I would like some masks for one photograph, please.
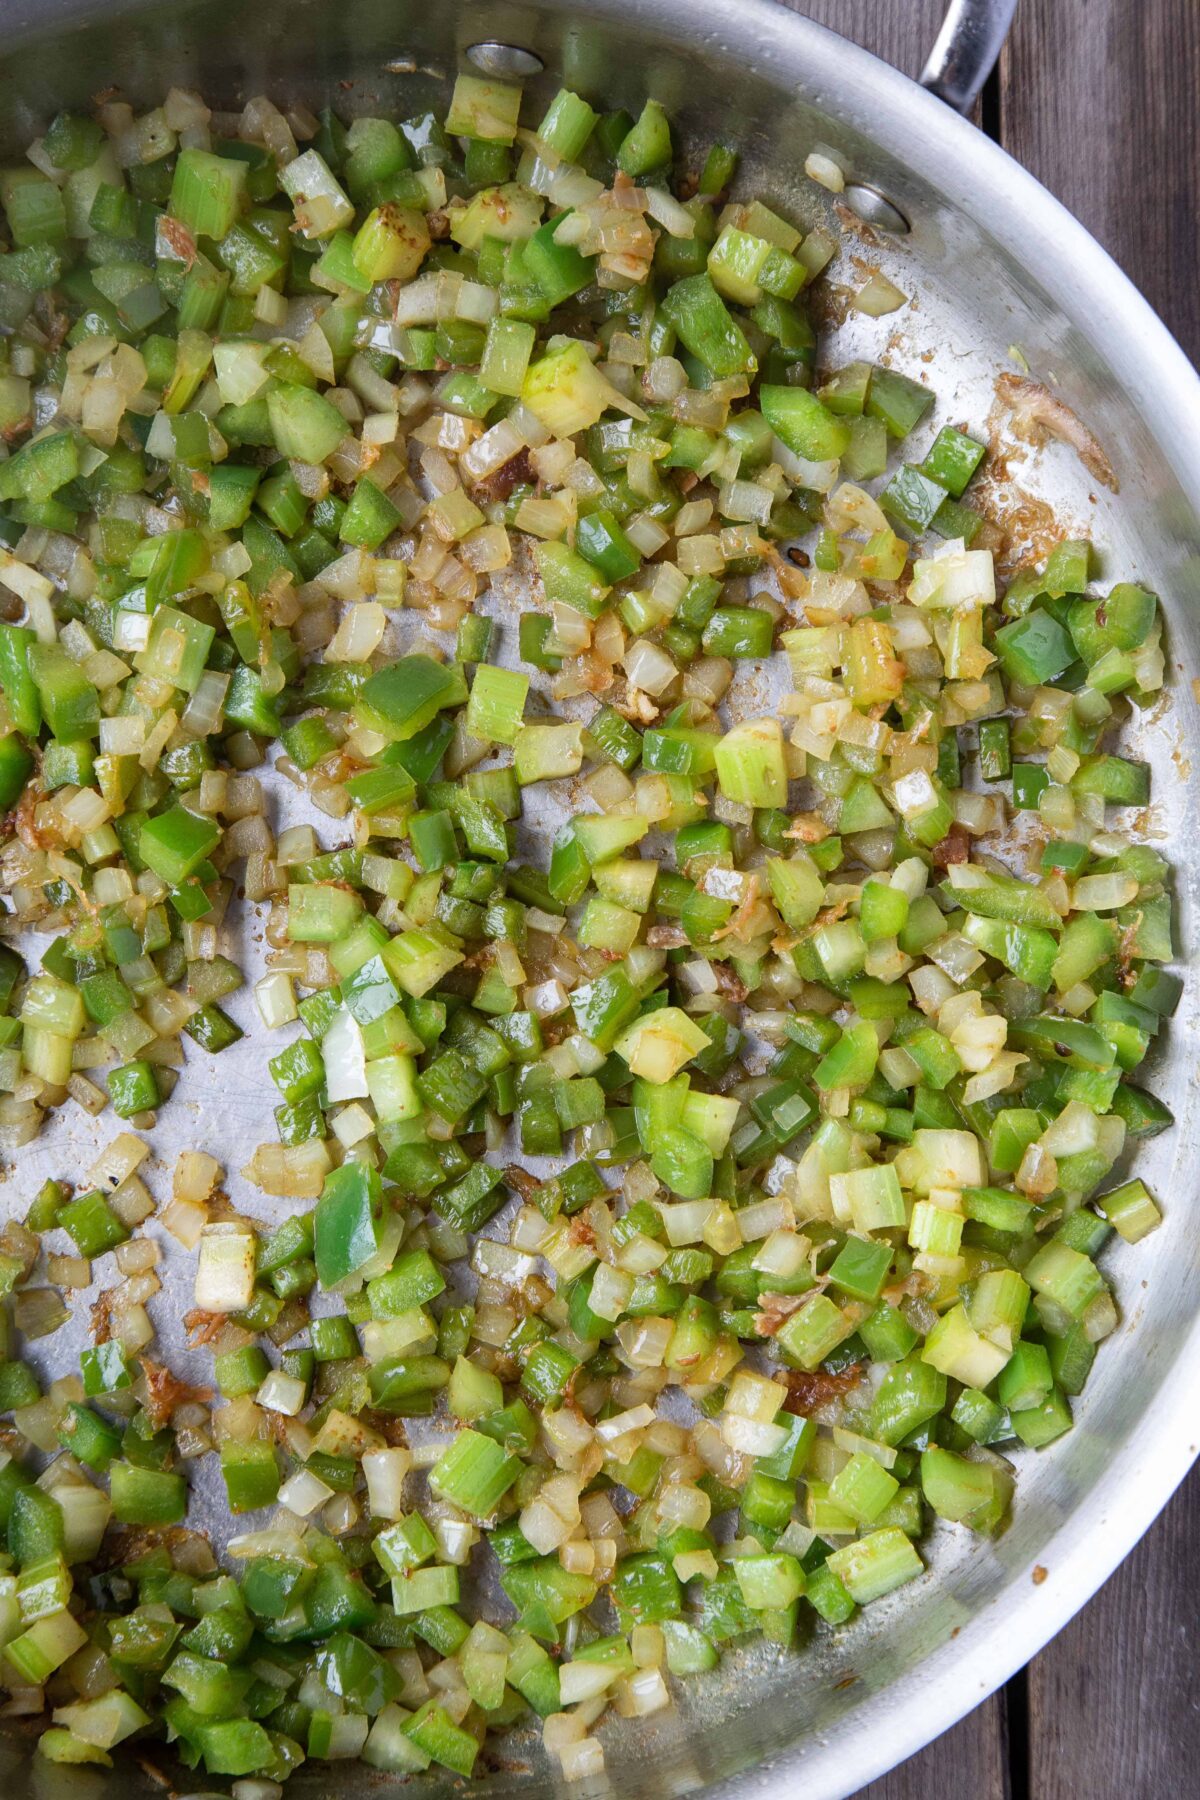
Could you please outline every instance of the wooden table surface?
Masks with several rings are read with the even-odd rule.
[[[1183,1800],[1200,1793],[1200,1682],[1195,1661],[1200,1640],[1200,1468],[1196,1469],[1131,1556],[1071,1624],[1012,1682],[948,1733],[859,1795],[858,1800],[1136,1800]],[[1200,360],[1200,284],[1196,260],[1200,186],[1200,5],[1197,0],[1019,0],[1012,36],[980,105],[980,124],[1068,206],[1136,282],[1194,360]],[[913,75],[918,74],[945,12],[947,0],[785,0],[793,9],[819,20]]]

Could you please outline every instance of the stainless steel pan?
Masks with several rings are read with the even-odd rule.
[[[892,318],[839,327],[830,355],[888,355],[899,367],[926,368],[939,396],[939,418],[981,425],[993,411],[995,377],[1019,355],[1098,435],[1121,483],[1119,497],[1099,486],[1065,445],[1016,452],[1009,465],[1017,485],[1104,546],[1108,573],[1144,580],[1162,593],[1170,626],[1175,699],[1144,726],[1140,747],[1156,773],[1147,831],[1165,841],[1179,868],[1183,943],[1195,942],[1200,742],[1192,684],[1200,662],[1200,382],[1162,325],[1104,252],[1036,182],[939,99],[828,32],[760,0],[442,0],[254,0],[0,0],[0,115],[16,151],[63,105],[79,107],[108,83],[149,104],[172,82],[195,86],[222,105],[264,90],[353,111],[433,102],[473,45],[509,46],[546,75],[635,110],[650,92],[701,142],[717,134],[741,145],[745,187],[814,222],[822,197],[801,175],[806,152],[817,142],[837,147],[855,171],[854,206],[882,228],[849,250],[883,266],[914,302]],[[819,1633],[805,1654],[731,1656],[713,1678],[683,1684],[677,1708],[637,1730],[623,1721],[603,1728],[611,1787],[628,1800],[717,1788],[727,1799],[759,1792],[826,1800],[851,1793],[955,1722],[1038,1650],[1090,1596],[1147,1527],[1195,1458],[1200,1400],[1200,1234],[1194,1229],[1196,988],[1192,979],[1155,1084],[1179,1120],[1139,1164],[1165,1203],[1165,1228],[1114,1259],[1123,1328],[1101,1355],[1075,1430],[1043,1455],[1023,1457],[1012,1526],[993,1544],[947,1529],[933,1535],[930,1576],[838,1634]],[[164,1161],[179,1144],[205,1145],[237,1170],[261,1136],[268,1103],[260,1048],[245,1046],[190,1067],[152,1142]],[[1013,0],[958,0],[926,75],[934,92],[967,109],[1002,38]],[[26,1201],[44,1172],[69,1172],[113,1133],[76,1114],[59,1118],[0,1185],[0,1216]],[[52,1772],[12,1738],[0,1743],[0,1768],[13,1792],[157,1793],[140,1770]],[[530,1742],[488,1778],[492,1796],[545,1795],[559,1784]],[[382,1780],[354,1766],[315,1765],[290,1784],[295,1800]],[[175,1354],[189,1274],[156,1303],[160,1332]],[[432,1775],[417,1785],[423,1797],[450,1790]],[[248,1210],[271,1210],[234,1186]]]

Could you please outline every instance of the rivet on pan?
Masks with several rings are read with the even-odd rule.
[[[842,196],[843,203],[858,217],[869,225],[896,235],[908,235],[911,230],[910,221],[902,211],[879,190],[864,183],[847,183]]]
[[[469,46],[466,51],[467,59],[484,74],[492,76],[532,76],[542,72],[544,65],[542,59],[527,48],[498,42],[486,41]]]

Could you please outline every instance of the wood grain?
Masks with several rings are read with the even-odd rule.
[[[1092,231],[1140,287],[1192,357],[1200,356],[1200,284],[1196,279],[1196,217],[1200,178],[1200,112],[1196,104],[1197,73],[1200,68],[1200,7],[1192,0],[1021,0],[1000,71],[1000,125],[1004,145]]]
[[[931,50],[946,11],[947,0],[783,0],[789,9],[815,20],[874,53],[911,76],[917,77]]]
[[[1144,1540],[1090,1604],[1029,1667],[1029,1793],[1038,1800],[1108,1800],[1108,1796],[1157,1797],[1192,1795],[1200,1789],[1200,1693],[1195,1672],[1200,1636],[1200,1478],[1194,1473]]]
[[[1008,1793],[1008,1752],[1003,1695],[995,1695],[911,1759],[860,1791],[855,1800],[1004,1800]]]

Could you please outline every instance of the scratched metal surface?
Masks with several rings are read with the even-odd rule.
[[[1196,514],[1137,410],[1148,389],[1125,389],[1117,362],[1088,347],[1089,320],[1072,315],[1066,290],[1028,280],[1014,251],[995,245],[964,201],[965,176],[913,137],[899,155],[900,96],[857,93],[813,37],[801,66],[789,64],[765,9],[722,12],[685,54],[666,44],[670,0],[645,12],[643,55],[628,55],[628,23],[601,6],[582,36],[557,8],[499,14],[498,35],[521,29],[572,82],[632,102],[648,90],[710,136],[715,105],[744,151],[745,191],[774,198],[801,221],[815,224],[824,200],[799,174],[812,143],[844,146],[860,175],[891,192],[913,221],[908,240],[849,244],[833,279],[852,280],[851,254],[876,262],[913,298],[911,308],[880,322],[854,316],[825,337],[829,362],[860,354],[928,379],[939,395],[934,417],[913,440],[915,454],[942,421],[981,427],[992,411],[994,379],[1018,344],[1035,375],[1058,385],[1105,441],[1126,487],[1121,500],[1100,491],[1063,446],[1013,457],[1013,479],[1106,549],[1106,576],[1142,579],[1162,592],[1184,674],[1177,701],[1144,723],[1137,744],[1157,776],[1146,831],[1178,853],[1196,816],[1196,736],[1188,680],[1200,661],[1186,646],[1197,590]],[[612,1788],[633,1800],[721,1783],[730,1794],[800,1781],[811,1800],[848,1792],[977,1701],[1073,1609],[1029,1584],[1032,1565],[1066,1562],[1071,1519],[1130,1538],[1126,1499],[1134,1468],[1165,1458],[1164,1386],[1194,1318],[1198,1251],[1185,1200],[1195,1134],[1196,988],[1191,984],[1155,1084],[1181,1122],[1138,1160],[1167,1205],[1164,1230],[1112,1260],[1124,1324],[1100,1357],[1075,1433],[1044,1456],[1022,1455],[1014,1524],[993,1544],[942,1528],[927,1541],[933,1574],[835,1634],[820,1630],[801,1659],[759,1649],[727,1656],[715,1675],[677,1685],[677,1706],[633,1732],[625,1721],[602,1726]],[[443,90],[433,77],[380,77],[383,45],[415,45],[449,68],[446,17],[397,23],[374,4],[356,15],[355,43],[332,26],[332,10],[300,5],[287,38],[252,20],[234,67],[216,29],[197,54],[190,31],[210,15],[194,5],[169,18],[143,8],[137,32],[118,40],[113,71],[147,99],[173,79],[193,80],[215,99],[263,89],[322,97],[333,73],[360,77],[338,97],[347,112],[385,103],[406,112]],[[286,1215],[290,1203],[259,1194],[238,1174],[259,1142],[272,1140],[275,1094],[264,1063],[289,1035],[264,1033],[249,991],[262,962],[261,921],[243,908],[221,946],[244,967],[248,985],[224,1003],[247,1037],[215,1059],[192,1049],[177,1091],[148,1136],[153,1158],[142,1172],[161,1201],[179,1148],[204,1147],[225,1163],[234,1204],[268,1224]],[[45,1175],[80,1176],[119,1126],[68,1107],[11,1164],[0,1183],[0,1217],[18,1216]],[[187,1352],[181,1319],[190,1304],[193,1258],[149,1223],[164,1245],[163,1292],[149,1308],[170,1361],[203,1379],[208,1356]],[[549,1792],[559,1781],[528,1737],[489,1779],[492,1792]],[[9,112],[17,140],[43,121],[46,71],[28,61],[10,77]],[[729,703],[733,712],[769,712],[786,682],[779,658],[740,673]],[[193,1472],[193,1514],[220,1542],[229,1531],[220,1476],[211,1458]],[[511,660],[524,589],[519,575],[495,583],[482,605],[502,622],[501,660]],[[290,1790],[306,1797],[382,1778],[318,1767],[301,1771]],[[543,841],[576,803],[571,783],[532,803],[531,822]],[[37,1348],[37,1361],[56,1372],[71,1364],[84,1337],[78,1323]],[[267,774],[275,825],[308,817],[291,786]],[[1194,908],[1196,865],[1188,860],[1180,873],[1185,942]],[[397,648],[425,634],[419,620],[400,615]],[[327,847],[346,839],[326,818],[311,815]],[[431,1797],[457,1784],[434,1773],[416,1784]],[[89,1795],[118,1791],[116,1779],[86,1776]],[[97,36],[87,80],[94,86],[107,38]],[[16,1779],[25,1749],[0,1744]],[[991,201],[1002,212],[1003,186],[996,174]],[[786,68],[798,98],[783,99]],[[79,1295],[80,1322],[93,1294]]]

